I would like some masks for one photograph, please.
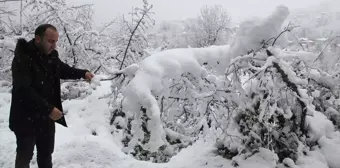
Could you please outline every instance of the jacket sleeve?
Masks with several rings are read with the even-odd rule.
[[[87,70],[79,69],[71,67],[67,64],[63,62],[58,58],[57,59],[58,65],[60,69],[60,78],[63,79],[76,79],[85,78],[86,71],[87,72],[89,71]]]
[[[18,97],[19,101],[23,103],[23,104],[27,109],[29,113],[30,111],[44,116],[48,116],[52,111],[54,107],[54,106],[50,104],[39,95],[32,87],[32,77],[33,75],[31,71],[30,66],[32,66],[32,61],[26,54],[22,54],[16,53],[14,58],[12,62],[12,69],[13,87],[12,92],[19,96]]]

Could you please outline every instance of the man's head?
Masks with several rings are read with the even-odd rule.
[[[40,51],[47,55],[48,55],[56,48],[56,44],[58,40],[59,36],[59,35],[56,28],[52,25],[48,24],[43,24],[39,26],[38,27],[35,31],[35,42]]]

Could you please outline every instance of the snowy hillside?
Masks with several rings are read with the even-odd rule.
[[[291,15],[287,20],[287,22],[290,21],[295,24],[301,26],[298,30],[300,37],[304,37],[313,39],[338,35],[340,34],[340,1],[334,0],[323,2],[318,5],[307,7],[309,8],[300,9],[292,11]]]

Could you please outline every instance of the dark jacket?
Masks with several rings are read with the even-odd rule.
[[[16,46],[12,63],[12,97],[9,121],[9,126],[12,131],[17,131],[32,132],[45,130],[46,131],[54,131],[55,129],[54,121],[48,117],[54,106],[63,112],[60,94],[60,79],[77,79],[84,78],[87,70],[84,70],[73,68],[61,61],[58,56],[58,53],[55,49],[50,55],[45,55],[38,51],[38,50],[34,43],[34,39],[28,42],[23,39],[19,39]],[[66,127],[67,125],[64,116],[56,122]]]

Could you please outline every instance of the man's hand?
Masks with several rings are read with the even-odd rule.
[[[55,121],[59,119],[63,116],[62,112],[58,109],[54,107],[52,111],[49,116],[51,119]]]
[[[85,75],[85,80],[89,82],[91,81],[94,76],[95,75],[90,72],[86,72]]]

